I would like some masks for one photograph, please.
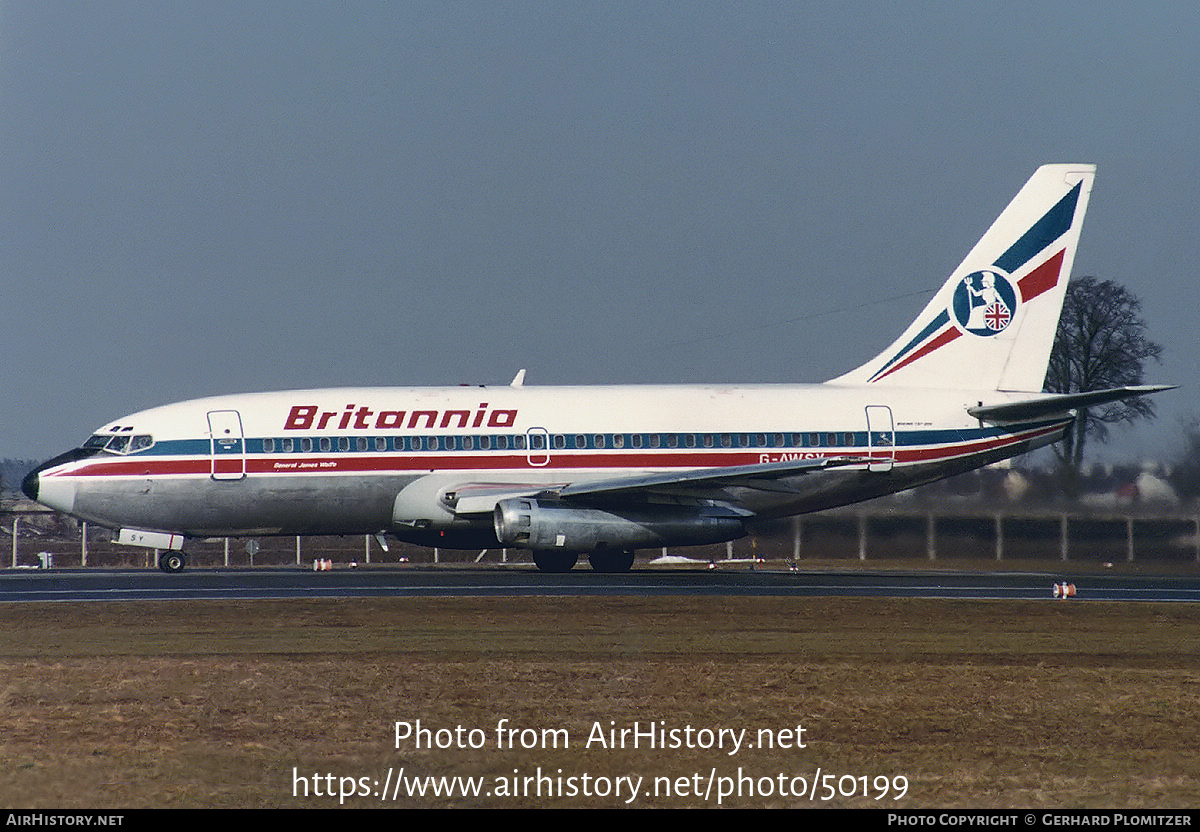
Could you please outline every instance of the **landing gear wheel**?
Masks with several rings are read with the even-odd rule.
[[[543,572],[560,573],[569,572],[576,564],[578,557],[578,553],[572,552],[546,551],[533,551],[533,559],[538,569]]]
[[[635,553],[631,551],[618,551],[607,550],[589,553],[589,560],[592,570],[601,573],[622,573],[630,571],[635,559]]]
[[[183,571],[187,563],[187,557],[182,551],[166,551],[159,556],[158,565],[160,570],[166,573],[177,573]]]

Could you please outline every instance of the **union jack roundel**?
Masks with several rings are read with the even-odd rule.
[[[1017,301],[1015,290],[1007,277],[998,271],[985,270],[974,272],[962,279],[955,290],[952,302],[952,312],[960,327],[967,332],[981,336],[992,336],[1004,331],[1010,324],[1016,311]]]

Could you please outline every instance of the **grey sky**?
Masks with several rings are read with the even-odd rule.
[[[1190,4],[749,3],[206,3],[0,3],[0,278],[3,284],[0,456],[47,457],[77,443],[102,423],[152,404],[224,392],[335,385],[505,383],[523,366],[536,384],[698,381],[820,381],[863,362],[898,334],[1035,168],[1043,162],[1096,162],[1100,167],[1075,271],[1120,280],[1143,299],[1145,316],[1166,354],[1149,378],[1186,386],[1160,397],[1158,425],[1114,435],[1115,458],[1173,450],[1200,384],[1195,330],[1200,113],[1200,7]]]

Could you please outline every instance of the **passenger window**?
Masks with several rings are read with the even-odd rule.
[[[331,450],[331,440],[327,437],[321,437],[319,443],[320,451],[327,452]]]
[[[307,453],[313,451],[313,442],[311,438],[301,438],[301,451]]]
[[[387,445],[387,441],[385,437],[376,437],[374,442],[375,446],[375,450],[381,452],[386,450]]]
[[[348,437],[338,437],[338,450],[344,452],[349,450],[350,446]]]
[[[263,453],[273,453],[275,449],[275,439],[268,438],[263,440]],[[140,437],[135,437],[135,446]]]
[[[293,438],[284,438],[281,442],[281,448],[283,452],[288,453],[293,451]]]

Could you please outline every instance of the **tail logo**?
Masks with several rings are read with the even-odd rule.
[[[1011,389],[1040,389],[1044,375],[1044,357],[1040,351],[1051,336],[1078,238],[1084,184],[1092,181],[1093,166],[1056,165],[1039,168],[908,329],[888,349],[866,364],[834,381],[876,383],[920,362],[923,369],[909,376],[917,383],[941,388],[960,378],[958,356],[968,356],[989,375],[975,379],[982,387],[1003,383],[1023,386]],[[1026,332],[1022,307],[1046,295],[1045,314],[1036,311],[1022,345],[1017,345],[1017,331]],[[1062,196],[1054,196],[1074,178],[1078,178]],[[989,338],[1006,332],[1005,336],[988,342],[971,338]],[[1039,216],[1037,212],[1053,199],[1054,203]],[[923,361],[937,352],[939,359]],[[957,341],[956,348],[941,350]]]
[[[960,327],[965,331],[978,336],[993,336],[1005,330],[1013,319],[1017,305],[1017,295],[1009,279],[1000,272],[993,270],[975,271],[963,279],[956,288],[952,300],[952,312]]]

